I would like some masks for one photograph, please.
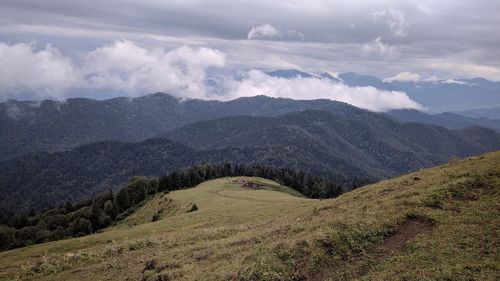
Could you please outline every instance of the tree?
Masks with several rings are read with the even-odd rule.
[[[92,233],[92,225],[90,221],[86,219],[82,218],[79,218],[69,224],[69,231],[75,236],[81,236]]]
[[[120,212],[122,212],[126,210],[130,207],[130,198],[129,193],[127,188],[124,188],[119,191],[118,192],[115,197],[115,204],[117,205],[119,213]]]
[[[229,163],[225,163],[223,167],[223,176],[228,177],[228,176],[232,176],[232,171],[231,164]]]
[[[101,208],[97,202],[95,202],[92,206],[91,211],[91,215],[90,220],[93,229],[99,229],[100,227],[100,218],[103,214],[103,212]]]
[[[11,248],[12,248],[12,246],[16,244],[16,241],[14,233],[16,233],[11,229],[6,227],[2,227],[1,229],[0,227],[0,250],[7,250]]]
[[[118,214],[118,210],[115,203],[114,205],[112,200],[109,200],[105,202],[103,210],[105,214],[112,218],[114,220]]]
[[[200,175],[197,171],[198,170],[194,169],[191,172],[191,185],[194,186],[200,184],[202,181],[202,179]]]

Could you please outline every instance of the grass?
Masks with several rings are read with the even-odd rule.
[[[372,280],[500,280],[500,151],[455,162],[363,187],[331,200],[316,200],[300,197],[293,191],[269,180],[254,178],[245,179],[263,186],[257,190],[242,187],[230,177],[206,182],[193,189],[177,191],[154,197],[135,213],[117,225],[90,236],[41,244],[0,253],[0,280],[127,280],[244,280],[344,280],[349,279]],[[413,228],[403,228],[415,219],[428,224],[426,231],[419,231],[421,224],[413,224]],[[391,243],[403,234],[405,238],[397,243]],[[194,204],[199,208],[193,212],[188,212]],[[152,222],[154,214],[159,214],[156,222]]]

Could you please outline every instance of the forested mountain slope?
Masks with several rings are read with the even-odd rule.
[[[257,164],[303,170],[312,174],[325,176],[347,189],[376,180],[352,164],[337,165],[332,161],[323,163],[312,154],[299,148],[292,148],[268,145],[251,147],[233,147],[209,150],[196,150],[166,139],[151,139],[138,143],[102,142],[79,147],[67,152],[31,154],[8,161],[0,162],[0,208],[38,209],[55,206],[67,201],[71,202],[92,196],[100,192],[117,188],[134,176],[159,176],[172,171],[199,163],[210,163],[219,164],[227,162],[243,164],[250,166]]]
[[[437,126],[414,123],[401,124],[384,115],[357,109],[346,115],[330,111],[305,111],[286,114],[275,118],[242,116],[225,118],[195,123],[162,135],[197,149],[209,149],[231,147],[273,145],[305,152],[309,155],[313,155],[317,162],[329,164],[333,167],[341,167],[354,166],[363,174],[379,178],[403,173],[427,166],[442,163],[452,158],[458,158],[500,148],[500,134],[488,129],[477,127],[460,130],[450,130]]]
[[[82,146],[70,151],[54,153],[36,153],[0,163],[0,207],[42,208],[64,201],[74,201],[118,186],[133,176],[158,176],[173,170],[199,163],[222,163],[227,162],[250,165],[257,164],[301,170],[308,173],[327,177],[347,189],[360,184],[442,163],[450,159],[500,149],[500,136],[496,132],[478,127],[462,130],[448,130],[442,127],[412,123],[401,124],[384,115],[349,107],[339,113],[328,111],[306,111],[287,114],[276,117],[252,117],[246,116],[230,117],[189,125],[166,135],[181,143],[161,139],[153,139],[137,143],[103,142]]]
[[[42,102],[16,101],[12,100],[0,104],[0,161],[9,159],[32,152],[44,151],[51,152],[69,150],[79,145],[105,140],[112,140],[128,142],[140,141],[154,136],[159,133],[199,121],[221,117],[241,114],[261,116],[275,116],[285,113],[310,109],[324,109],[336,111],[348,110],[353,107],[339,102],[325,100],[301,101],[286,99],[279,99],[260,96],[248,98],[241,98],[227,102],[198,100],[182,100],[163,93],[157,93],[137,98],[117,98],[100,101],[81,98],[69,99],[63,102],[46,100]]]
[[[182,100],[163,93],[157,93],[136,98],[117,98],[100,101],[81,98],[69,99],[63,102],[55,101],[32,102],[11,100],[0,104],[0,160],[6,160],[29,153],[42,151],[51,152],[70,150],[77,146],[105,140],[132,142],[141,141],[163,132],[178,128],[195,122],[236,115],[263,116],[277,116],[288,113],[306,110],[327,110],[347,117],[361,110],[344,103],[328,100],[297,100],[260,96],[241,98],[226,102],[199,100]],[[455,122],[443,122],[442,118],[433,118],[410,120],[441,125],[456,129]],[[468,121],[460,125],[482,125],[496,128],[493,121],[462,117]],[[400,114],[392,115],[403,121],[409,120]]]
[[[458,114],[446,112],[447,113],[433,114],[427,114],[423,112],[415,110],[392,110],[387,113],[401,122],[415,122],[419,123],[440,125],[441,126],[452,129],[458,129],[472,127],[476,126],[480,126],[493,129],[500,131],[500,120],[496,119],[482,118],[476,118],[464,116]]]

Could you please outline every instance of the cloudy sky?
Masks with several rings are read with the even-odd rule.
[[[349,71],[377,76],[387,80],[415,80],[481,77],[500,82],[500,1],[430,0],[406,1],[382,0],[301,0],[274,1],[262,0],[171,0],[167,1],[151,0],[134,1],[130,0],[84,1],[48,0],[1,0],[0,5],[0,100],[11,98],[25,99],[62,98],[81,95],[96,98],[105,98],[118,94],[135,96],[156,91],[167,91],[175,95],[190,98],[211,98],[226,99],[244,95],[261,94],[307,98],[324,97],[346,101],[370,109],[379,110],[395,107],[388,102],[395,98],[400,107],[419,108],[402,93],[383,92],[360,88],[355,89],[325,81],[295,80],[288,83],[265,75],[258,70],[285,69],[337,73]],[[357,96],[369,96],[373,101],[368,104],[367,100],[358,100]],[[214,83],[207,83],[207,78],[214,79]]]

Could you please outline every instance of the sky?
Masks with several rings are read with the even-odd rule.
[[[78,96],[102,99],[118,95],[138,96],[157,91],[164,91],[183,98],[226,99],[256,94],[307,99],[324,98],[339,100],[376,111],[398,108],[423,108],[402,93],[382,91],[367,87],[352,88],[342,84],[318,79],[291,79],[287,81],[265,75],[265,71],[276,69],[297,69],[305,71],[337,73],[350,72],[374,75],[386,81],[424,81],[479,77],[500,82],[500,1],[428,0],[409,1],[379,0],[296,0],[280,1],[258,0],[174,0],[108,1],[24,0],[0,0],[0,99],[61,99]]]

